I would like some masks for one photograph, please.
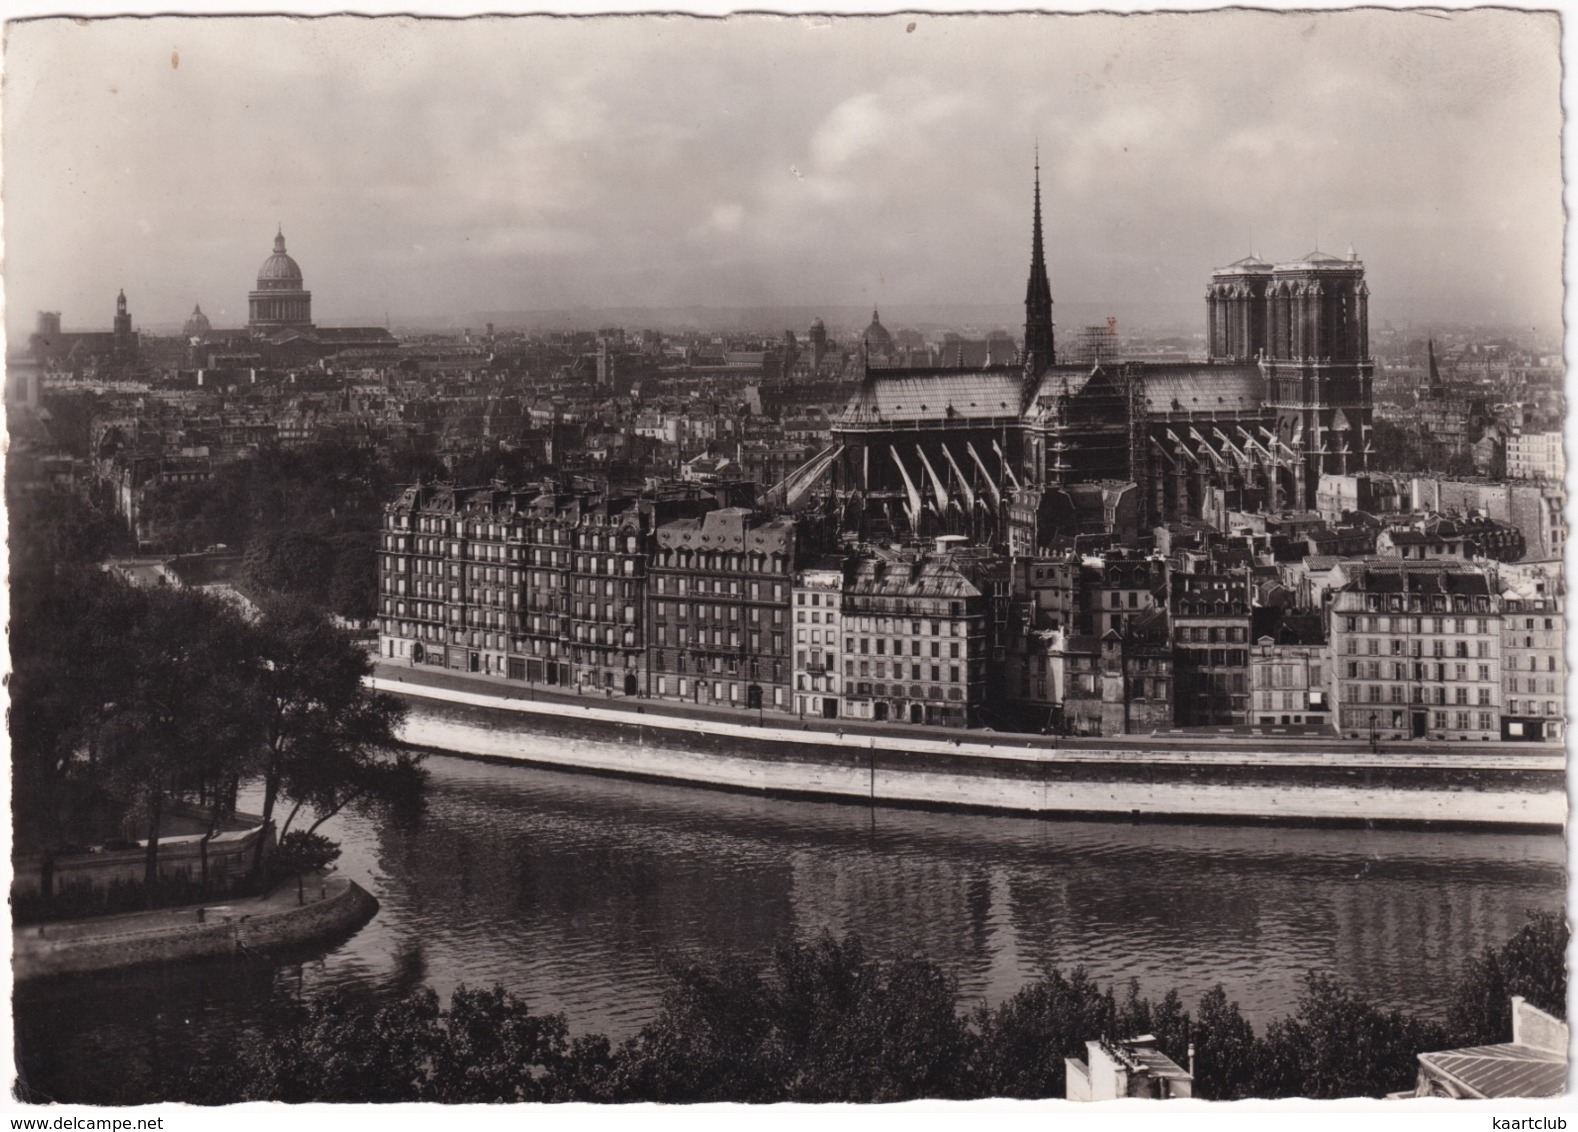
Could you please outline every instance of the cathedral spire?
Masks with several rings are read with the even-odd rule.
[[[1038,373],[1054,363],[1054,337],[1052,319],[1052,300],[1045,262],[1039,180],[1039,152],[1037,147],[1035,162],[1033,232],[1030,271],[1025,302],[1026,310],[1024,357],[1026,365]]]

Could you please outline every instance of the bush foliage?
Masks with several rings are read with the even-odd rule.
[[[1207,1099],[1379,1096],[1413,1087],[1420,1052],[1480,1041],[1508,1041],[1511,1034],[1460,1030],[1368,1004],[1327,976],[1308,974],[1295,1012],[1258,1035],[1218,985],[1189,1013],[1173,991],[1153,1002],[1131,983],[1120,995],[1083,972],[1053,970],[1000,1004],[959,1014],[954,980],[938,965],[920,957],[877,959],[854,937],[824,937],[779,947],[765,965],[730,956],[675,963],[660,1014],[634,1037],[616,1046],[598,1034],[572,1039],[561,1014],[538,1014],[506,990],[457,989],[446,1008],[428,988],[384,1003],[351,1000],[342,992],[278,1006],[220,1077],[194,1078],[182,1098],[213,1103],[247,1100],[367,1102],[892,1102],[922,1098],[1063,1097],[1066,1057],[1085,1058],[1087,1040],[1154,1034],[1162,1051],[1185,1065],[1194,1045],[1195,1096]],[[1539,915],[1500,949],[1487,950],[1454,993],[1453,1022],[1485,1023],[1471,1008],[1478,996],[1507,989],[1561,1015],[1565,999],[1565,926],[1559,916]]]

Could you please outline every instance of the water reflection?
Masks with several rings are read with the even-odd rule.
[[[124,1065],[123,1080],[94,1087],[127,1089],[179,1055],[201,1060],[215,1038],[251,1027],[268,996],[334,985],[376,990],[502,983],[540,1009],[565,1011],[574,1030],[630,1035],[658,1007],[667,959],[717,948],[763,955],[782,940],[858,930],[878,953],[921,951],[955,971],[964,1000],[996,1002],[1052,967],[1083,964],[1102,980],[1137,979],[1146,994],[1177,987],[1188,1003],[1220,981],[1258,1026],[1291,1010],[1305,969],[1332,972],[1380,1004],[1436,1014],[1444,1009],[1443,990],[1478,950],[1515,932],[1528,910],[1561,908],[1565,892],[1563,839],[1547,834],[1328,830],[1054,821],[788,801],[434,757],[431,798],[420,817],[405,823],[336,818],[344,869],[378,896],[383,910],[360,934],[329,952],[247,967],[224,963],[26,988],[17,1000],[18,1040],[29,1079],[41,1088],[103,1076],[105,1065]]]

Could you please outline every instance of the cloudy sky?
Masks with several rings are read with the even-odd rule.
[[[1562,238],[1558,26],[1555,17],[1509,11],[1367,13],[845,18],[382,20],[181,19],[26,22],[9,26],[4,61],[3,177],[7,326],[25,334],[37,309],[61,309],[67,327],[107,326],[117,288],[125,287],[139,323],[179,322],[198,300],[219,326],[244,322],[246,293],[280,223],[323,321],[600,306],[1018,303],[1024,295],[1033,149],[1039,141],[1050,273],[1058,302],[1169,308],[1200,302],[1210,269],[1251,252],[1278,259],[1354,245],[1367,265],[1378,316],[1560,324]]]

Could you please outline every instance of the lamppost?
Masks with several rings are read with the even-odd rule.
[[[1377,717],[1376,713],[1372,711],[1369,715],[1370,743],[1372,753],[1378,752],[1377,731]]]

